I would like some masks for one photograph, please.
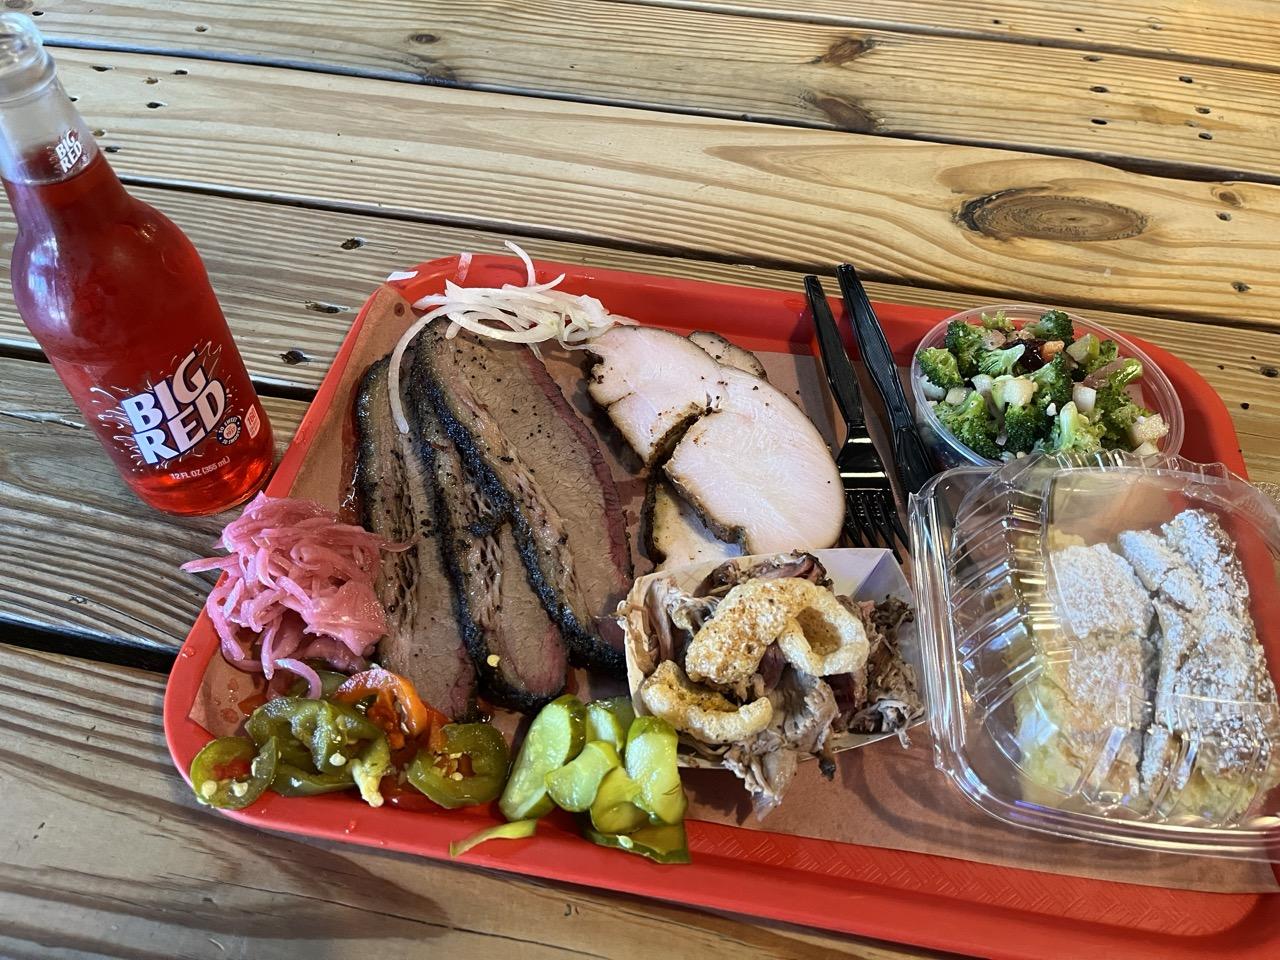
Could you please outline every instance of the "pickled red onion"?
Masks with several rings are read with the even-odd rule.
[[[291,658],[285,658],[275,660],[275,666],[283,670],[287,670],[296,674],[308,683],[307,698],[316,699],[321,697],[323,690],[323,684],[317,672],[303,661]]]
[[[219,637],[223,656],[235,667],[271,678],[277,667],[288,669],[315,684],[303,659],[320,659],[340,670],[363,670],[374,646],[386,631],[386,616],[374,587],[381,551],[404,549],[356,526],[341,523],[335,513],[312,501],[259,495],[223,531],[220,544],[230,555],[190,561],[181,568],[188,572],[220,570],[226,573],[207,598],[206,611]]]

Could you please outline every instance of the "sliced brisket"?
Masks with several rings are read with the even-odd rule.
[[[595,437],[580,419],[540,359],[525,346],[459,336],[450,342],[456,362],[478,365],[491,375],[471,380],[475,393],[519,452],[539,491],[546,497],[563,522],[576,577],[594,619],[613,613],[631,587],[633,574],[626,522],[617,488]]]
[[[530,586],[508,522],[504,518],[505,498],[492,498],[465,465],[456,447],[444,432],[417,363],[407,376],[406,414],[421,445],[433,451],[434,481],[440,493],[440,518],[445,563],[455,587],[457,621],[487,697],[499,704],[523,711],[536,710],[563,690],[567,668],[566,652],[558,630]],[[494,529],[495,518],[502,522]]]
[[[611,612],[630,584],[631,573],[625,528],[617,493],[597,445],[539,361],[526,348],[478,342],[464,334],[449,340],[441,327],[428,327],[418,338],[415,378],[425,385],[446,432],[493,502],[510,507],[514,540],[528,572],[529,582],[558,626],[575,661],[619,674],[623,668],[622,652],[599,637],[595,619]]]
[[[388,360],[373,364],[358,387],[355,411],[357,442],[357,482],[364,527],[397,543],[417,539],[416,544],[403,552],[383,552],[378,588],[388,619],[388,633],[379,643],[377,659],[389,669],[410,679],[423,698],[453,719],[467,719],[474,709],[476,676],[455,619],[451,589],[444,569],[437,515],[436,492],[431,469],[409,437],[401,435],[392,421],[387,382]]]

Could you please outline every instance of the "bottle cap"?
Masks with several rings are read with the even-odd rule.
[[[44,48],[41,35],[30,17],[14,12],[0,13],[0,101],[18,100],[37,91],[54,77],[54,64]]]

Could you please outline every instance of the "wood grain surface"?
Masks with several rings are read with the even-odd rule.
[[[136,499],[120,478],[48,365],[25,360],[0,359],[0,632],[6,624],[71,632],[88,638],[171,651],[182,642],[213,581],[179,572],[177,566],[190,559],[208,555],[228,515],[200,518],[176,518],[156,512]],[[306,405],[296,401],[263,398],[279,449],[291,438]]]
[[[126,54],[62,51],[63,72],[123,174],[290,202],[337,205],[389,215],[601,241],[612,245],[803,269],[855,258],[872,276],[988,295],[1077,301],[1273,328],[1280,301],[1280,266],[1270,245],[1280,223],[1280,186],[1158,179],[1079,160],[817,130],[785,130],[754,124],[259,67]]]
[[[535,94],[948,142],[1000,146],[1102,159],[1126,165],[1185,170],[1202,177],[1280,180],[1280,161],[1274,119],[1280,107],[1280,86],[1269,73],[1201,64],[1190,76],[1185,65],[1139,56],[1111,55],[1100,59],[1078,50],[874,29],[835,27],[703,11],[574,0],[538,0],[514,5],[497,0],[468,0],[430,7],[404,0],[368,0],[359,4],[243,2],[144,4],[129,0],[66,0],[45,5],[41,26],[53,42],[164,50],[266,63],[293,64],[383,78]]]
[[[234,823],[197,804],[167,755],[160,716],[164,679],[158,675],[0,645],[0,795],[5,798],[5,840],[0,845],[0,955],[9,958],[111,956],[134,960],[376,957],[386,960],[436,955],[458,960],[599,958],[641,960],[654,956],[655,943],[672,960],[729,955],[738,960],[814,960],[825,957],[896,960],[933,954],[737,918],[722,917],[663,904],[342,845],[268,834]]]
[[[1035,0],[867,0],[855,4],[841,0],[625,0],[651,6],[748,13],[782,19],[856,26],[888,27],[947,35],[974,36],[1032,45],[1054,44],[1081,49],[1131,51],[1161,58],[1248,65],[1263,69],[1280,68],[1280,37],[1273,28],[1275,10],[1270,0],[1121,0],[1100,5],[1094,0],[1055,0],[1050,4]]]

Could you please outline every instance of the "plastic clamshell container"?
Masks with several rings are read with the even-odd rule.
[[[1106,454],[1084,462],[1055,457],[1024,458],[992,470],[968,466],[944,472],[912,498],[910,523],[930,725],[937,765],[976,805],[1001,820],[1057,835],[1166,851],[1280,863],[1280,715],[1273,686],[1280,664],[1279,509],[1267,496],[1220,465]],[[1127,533],[1145,530],[1164,538],[1174,553],[1161,555],[1152,539]],[[1226,553],[1213,551],[1214,523],[1226,537]],[[1249,660],[1252,629],[1266,658]],[[1189,569],[1204,588],[1188,585]]]
[[[1143,376],[1129,389],[1143,405],[1162,415],[1170,430],[1158,444],[1161,454],[1172,456],[1180,453],[1185,429],[1182,405],[1170,380],[1149,355],[1126,337],[1070,311],[1066,311],[1076,331],[1082,334],[1092,333],[1101,340],[1111,339],[1117,342],[1119,358],[1133,357],[1143,364]],[[910,384],[917,423],[923,437],[945,468],[972,465],[991,467],[999,462],[979,455],[957,439],[940,421],[923,392],[921,371],[918,360],[913,356],[910,369]],[[948,325],[956,320],[977,324],[983,314],[991,315],[1001,310],[1019,328],[1037,319],[1052,307],[1030,304],[995,304],[957,313],[936,325],[920,341],[916,354],[925,349],[943,346]]]

